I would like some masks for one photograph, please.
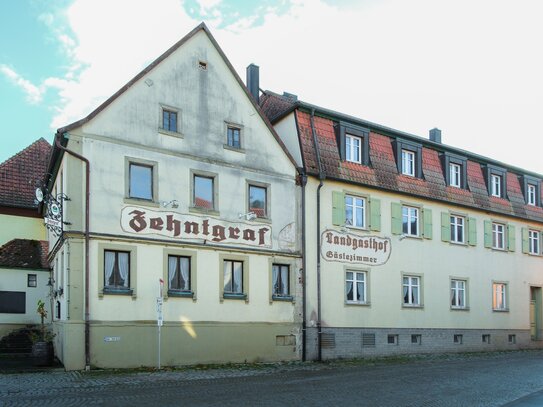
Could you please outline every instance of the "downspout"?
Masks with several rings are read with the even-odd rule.
[[[85,332],[85,370],[90,370],[90,324],[89,301],[89,284],[90,280],[89,275],[89,249],[90,199],[90,163],[86,158],[62,146],[60,142],[61,133],[57,133],[55,140],[55,146],[61,150],[84,162],[86,167],[85,176],[85,187],[86,191],[85,196],[85,230],[84,234],[85,238],[85,297],[84,310]]]
[[[301,207],[302,221],[302,287],[303,291],[302,300],[302,314],[303,318],[302,325],[302,361],[306,361],[306,336],[307,316],[306,305],[307,303],[306,296],[307,291],[306,284],[306,221],[305,216],[306,210],[306,202],[305,189],[307,182],[307,177],[304,168],[299,169],[300,177],[300,181],[302,192],[301,201],[302,209]]]
[[[317,189],[317,257],[317,325],[318,361],[322,361],[322,342],[321,319],[321,256],[320,225],[320,191],[324,183],[326,176],[322,168],[319,145],[314,124],[314,117],[315,109],[312,109],[310,119],[314,146],[318,165],[319,179],[319,185]]]

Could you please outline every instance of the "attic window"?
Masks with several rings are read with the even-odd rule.
[[[199,61],[198,67],[200,68],[198,69],[205,70],[203,71],[207,70],[207,63],[202,61]]]
[[[444,152],[441,156],[445,179],[447,186],[463,189],[468,189],[467,182],[467,158],[465,157],[454,154],[448,152]]]
[[[537,178],[525,175],[522,178],[522,183],[523,191],[525,199],[525,204],[533,206],[541,206],[541,180]]]
[[[506,180],[507,173],[505,169],[500,167],[495,166],[488,163],[484,168],[485,172],[486,181],[490,197],[491,196],[502,198],[506,198],[507,185]]]
[[[352,125],[348,123],[341,122],[336,125],[336,134],[340,156],[342,161],[347,161],[369,166],[369,130],[358,126]]]
[[[398,173],[418,178],[423,178],[422,169],[422,146],[421,144],[397,138],[393,144],[395,152]]]

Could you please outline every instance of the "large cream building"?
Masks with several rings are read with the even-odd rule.
[[[443,144],[439,129],[432,129],[428,140],[297,100],[295,95],[264,92],[260,104],[308,179],[304,189],[305,290],[306,358],[311,359],[343,358],[404,353],[480,351],[540,347],[543,339],[542,304],[543,271],[542,252],[543,211],[541,205],[541,175]]]
[[[300,222],[298,215],[299,189],[295,162],[203,23],[163,54],[87,117],[58,130],[55,141],[48,188],[55,196],[62,193],[62,232],[49,234],[50,255],[57,298],[55,321],[55,351],[67,370],[89,367],[123,367],[156,366],[160,362],[162,366],[200,363],[291,360],[300,358],[302,308]]]

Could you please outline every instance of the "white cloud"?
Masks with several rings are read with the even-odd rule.
[[[43,93],[43,89],[41,89],[37,86],[33,84],[28,80],[24,78],[14,70],[4,64],[0,65],[0,70],[10,81],[23,90],[26,95],[27,101],[32,104],[38,104],[42,99]]]

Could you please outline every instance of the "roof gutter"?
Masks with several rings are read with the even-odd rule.
[[[85,242],[85,290],[84,311],[85,333],[85,370],[90,370],[90,328],[89,295],[89,285],[90,281],[89,274],[89,246],[90,214],[90,164],[88,159],[77,153],[68,149],[61,144],[60,137],[68,133],[61,133],[57,132],[55,139],[55,146],[62,151],[84,162],[86,170],[85,171],[85,230],[84,234]]]
[[[322,341],[321,318],[321,253],[320,230],[320,191],[324,184],[326,176],[322,168],[319,145],[314,124],[314,117],[315,109],[312,109],[310,119],[314,146],[318,165],[319,177],[319,185],[317,189],[317,217],[316,221],[317,229],[316,227],[317,249],[317,331],[318,361],[322,361]]]

